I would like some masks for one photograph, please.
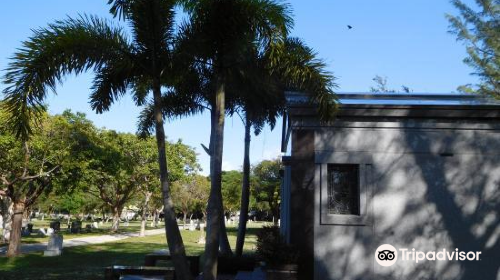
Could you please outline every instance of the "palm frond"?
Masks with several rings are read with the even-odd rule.
[[[107,4],[111,6],[109,11],[113,16],[123,20],[127,18],[130,12],[130,6],[132,2],[132,0],[109,0]]]
[[[326,120],[332,119],[337,111],[338,101],[333,89],[337,87],[334,76],[326,70],[326,64],[322,60],[317,58],[315,51],[303,43],[300,39],[294,38],[288,38],[283,44],[275,44],[267,55],[272,72],[280,77],[280,80],[284,82],[284,89],[291,90],[302,91],[309,95],[310,101],[318,105],[318,112],[321,119]]]
[[[91,88],[92,92],[90,96],[90,104],[92,109],[99,113],[109,110],[110,106],[117,100],[124,95],[131,86],[138,75],[138,71],[132,61],[122,59],[117,61],[108,61],[105,66],[98,69]]]
[[[205,109],[202,98],[192,95],[182,95],[172,90],[162,95],[162,109],[163,119],[170,119],[194,115],[200,113]],[[154,112],[154,103],[151,101],[146,104],[139,116],[137,133],[141,138],[148,137],[154,130],[155,121]]]
[[[169,50],[170,44],[174,36],[174,29],[173,31],[175,15],[175,1],[169,0],[136,0],[129,3],[127,19],[130,21],[130,25],[137,47],[150,56],[154,55],[159,56]],[[154,65],[150,65],[152,68]]]
[[[100,69],[105,66],[108,61],[124,58],[129,54],[130,46],[121,28],[113,26],[106,21],[95,17],[83,15],[77,18],[70,18],[50,24],[47,28],[42,28],[34,31],[34,35],[23,43],[23,47],[13,56],[4,76],[4,80],[7,85],[3,92],[5,97],[5,108],[9,115],[8,122],[16,136],[27,139],[31,131],[29,119],[39,117],[41,111],[43,111],[42,104],[48,90],[55,91],[57,84],[61,82],[63,76],[71,73],[78,74],[91,68]]]

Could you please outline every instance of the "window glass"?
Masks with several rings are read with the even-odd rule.
[[[359,166],[350,164],[346,165],[329,164],[327,170],[327,185],[328,207],[328,213],[331,214],[360,215],[359,196]]]

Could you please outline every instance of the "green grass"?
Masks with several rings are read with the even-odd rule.
[[[146,254],[150,253],[157,250],[166,248],[165,234],[144,237],[142,238],[138,237],[130,238],[116,242],[94,245],[73,247],[64,249],[62,256],[54,257],[43,257],[41,253],[32,253],[13,258],[0,257],[0,279],[48,279],[52,280],[61,279],[73,279],[77,280],[98,279],[103,279],[104,275],[104,268],[113,265],[142,265]],[[183,230],[181,231],[188,255],[201,255],[205,246],[197,243],[200,233],[199,231],[189,231]],[[256,231],[260,228],[262,224],[256,223],[249,224],[245,245],[245,253],[250,253],[254,252],[256,243]],[[236,235],[237,229],[233,227],[228,227],[228,232],[229,240],[233,248],[236,240]]]

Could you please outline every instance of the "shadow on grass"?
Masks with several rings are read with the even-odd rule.
[[[0,280],[21,279],[33,280],[37,279],[48,280],[60,280],[73,279],[77,280],[98,279],[104,279],[104,268],[108,266],[117,265],[142,265],[144,262],[144,256],[147,254],[157,250],[166,248],[165,235],[160,234],[141,238],[135,237],[116,242],[99,244],[94,245],[65,248],[62,256],[54,257],[43,257],[42,253],[32,253],[13,258],[0,257]],[[197,243],[200,233],[199,231],[182,231],[184,241],[188,255],[201,255],[204,250],[204,245]],[[255,235],[259,228],[248,228],[246,238],[245,253],[251,253],[251,249],[255,242]],[[235,241],[237,229],[233,227],[228,227],[228,231],[231,241]]]
[[[52,280],[61,279],[104,279],[104,268],[113,265],[142,265],[144,261],[144,256],[152,251],[165,248],[166,244],[156,243],[149,243],[135,242],[133,243],[112,243],[89,246],[82,246],[64,249],[63,255],[56,257],[43,257],[41,253],[36,253],[24,255],[16,258],[10,259],[4,257],[0,258],[0,279],[48,279]]]

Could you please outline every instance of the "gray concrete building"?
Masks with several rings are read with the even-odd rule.
[[[338,94],[341,104],[335,121],[322,122],[317,118],[315,106],[308,103],[302,94],[289,93],[288,112],[284,123],[282,149],[287,154],[282,158],[285,169],[281,193],[281,230],[289,242],[297,246],[301,252],[300,267],[300,279],[333,280],[352,280],[379,279],[500,280],[500,102],[474,95],[446,94]],[[378,247],[389,243],[393,249],[386,251]]]

